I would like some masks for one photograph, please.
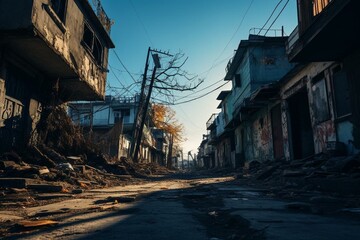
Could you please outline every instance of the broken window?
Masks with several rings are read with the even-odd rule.
[[[340,118],[348,115],[351,114],[351,104],[350,97],[348,80],[344,71],[342,71],[340,67],[338,67],[333,69],[333,81],[334,95],[336,114],[336,118]]]
[[[318,123],[328,120],[330,117],[328,101],[326,86],[325,77],[323,73],[313,79],[312,91],[313,99],[313,110],[316,124],[317,123]]]
[[[51,7],[57,15],[62,22],[66,21],[65,20],[66,4],[67,1],[65,0],[50,0]]]
[[[99,39],[97,37],[94,32],[86,22],[84,25],[84,30],[83,39],[82,41],[85,46],[87,49],[91,54],[99,65],[103,64],[102,63],[103,55],[103,48],[101,44]]]
[[[332,0],[314,0],[312,1],[313,7],[313,16],[315,16],[322,12],[323,10]]]

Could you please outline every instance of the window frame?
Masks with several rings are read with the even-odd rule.
[[[83,34],[81,42],[83,46],[89,54],[93,59],[98,66],[102,67],[104,62],[104,47],[96,33],[87,21],[84,21],[83,28]],[[88,43],[89,41],[85,39],[84,40],[85,34],[85,30],[87,29],[91,34],[91,45],[90,47]],[[94,55],[95,49],[99,49],[101,50],[99,55]],[[100,47],[96,48],[95,47],[95,42],[97,42]]]
[[[327,121],[331,119],[331,114],[329,101],[328,94],[327,79],[324,71],[323,71],[311,79],[311,87],[312,101],[312,105],[314,117],[314,123],[317,125]],[[325,96],[326,95],[324,99],[326,100],[326,108],[327,116],[320,119],[319,118],[319,112],[317,107],[316,109],[316,98],[321,96],[317,96],[315,93],[314,87],[317,87],[315,86],[321,83],[319,82],[323,82],[323,88],[325,92]]]

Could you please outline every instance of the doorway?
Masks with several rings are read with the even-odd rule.
[[[288,102],[290,122],[290,128],[291,132],[290,137],[291,143],[292,155],[293,159],[300,159],[305,158],[314,154],[314,141],[309,108],[308,95],[305,87],[287,99]]]

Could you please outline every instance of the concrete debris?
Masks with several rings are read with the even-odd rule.
[[[20,221],[18,224],[19,226],[27,228],[41,227],[48,226],[57,225],[59,222],[53,220],[49,220],[46,219],[42,220],[28,220]]]
[[[73,166],[69,163],[65,162],[66,163],[60,163],[58,164],[58,168],[64,171],[74,171],[74,170]]]
[[[21,189],[22,188],[26,188],[27,184],[29,181],[28,179],[24,178],[0,178],[0,188],[17,188]]]
[[[62,192],[63,190],[63,186],[58,185],[46,184],[30,184],[26,186],[28,187],[26,188],[30,189],[35,190],[39,192]]]

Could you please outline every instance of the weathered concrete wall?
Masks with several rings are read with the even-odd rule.
[[[87,50],[81,43],[83,38],[85,21],[89,23],[91,28],[91,22],[85,18],[83,13],[76,3],[72,0],[67,1],[66,17],[62,26],[56,18],[49,9],[49,0],[35,0],[32,13],[32,20],[36,29],[40,35],[53,50],[63,58],[66,62],[79,76],[81,81],[86,81],[89,86],[102,98],[104,98],[105,88],[106,73],[100,69],[107,67],[107,58],[108,51],[105,47],[103,53],[104,53],[102,66],[98,65],[95,60]],[[100,34],[94,31],[103,46],[105,46],[105,43]]]
[[[260,47],[251,48],[250,62],[251,78],[251,91],[258,89],[262,85],[276,81],[282,78],[294,65],[289,63],[285,49],[285,46],[264,46]]]
[[[331,62],[323,62],[321,63],[312,63],[303,69],[290,80],[281,87],[280,93],[282,100],[282,121],[283,125],[284,151],[286,159],[290,159],[292,148],[290,139],[291,137],[291,128],[289,118],[289,109],[286,100],[294,94],[304,87],[307,89],[307,94],[309,101],[309,108],[314,141],[315,153],[319,153],[326,150],[326,142],[331,141],[337,141],[334,119],[334,111],[330,78],[328,70],[334,64]],[[313,79],[321,73],[324,73],[326,90],[326,104],[329,106],[320,106],[328,111],[328,118],[324,120],[320,121],[317,118],[315,102],[314,98],[315,98],[316,91],[314,91],[314,84]]]
[[[237,138],[236,153],[243,157],[242,161],[247,162],[255,160],[259,161],[270,160],[274,160],[274,154],[272,137],[271,118],[270,112],[268,107],[264,107],[240,124],[240,125],[235,131]],[[244,136],[241,135],[244,134]]]
[[[230,139],[231,138],[224,138],[217,144],[215,154],[215,161],[219,167],[230,166],[231,166],[231,151],[230,144],[231,146]]]
[[[274,155],[273,152],[272,134],[271,127],[271,117],[269,112],[267,108],[265,108],[256,113],[253,119],[253,128],[252,126],[253,132],[254,155],[253,158],[259,161],[268,160],[272,160]]]
[[[236,87],[235,85],[235,81],[233,78],[233,84],[232,93],[234,101],[234,106],[235,108],[239,106],[244,100],[244,98],[248,97],[251,93],[251,82],[252,78],[251,74],[249,54],[249,50],[248,50],[245,55],[237,69],[236,74],[240,74],[241,83],[241,87]]]

